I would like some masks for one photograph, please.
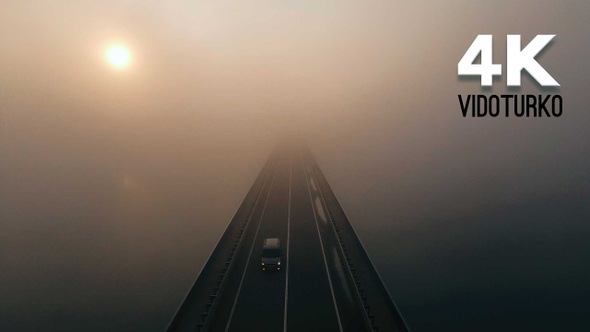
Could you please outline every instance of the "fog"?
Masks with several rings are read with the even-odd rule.
[[[133,1],[111,2],[3,1],[0,8],[0,330],[119,330],[160,331],[166,326],[282,133],[294,132],[305,138],[412,331],[586,330],[590,295],[590,204],[590,116],[588,112],[590,5],[586,2],[515,1],[508,3],[469,1],[307,1],[287,2],[265,1]],[[556,89],[541,89],[531,77],[524,74],[522,90],[507,90],[504,75],[487,93],[561,94],[565,110],[560,118],[463,118],[456,95],[482,93],[478,80],[457,78],[457,63],[478,33],[494,35],[494,62],[505,64],[505,35],[522,34],[523,46],[537,34],[557,34],[550,47],[536,59],[562,86]],[[127,45],[133,56],[129,67],[118,71],[107,64],[103,53],[112,42]]]

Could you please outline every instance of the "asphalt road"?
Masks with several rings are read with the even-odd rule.
[[[272,167],[265,180],[248,221],[243,238],[236,252],[233,265],[227,276],[227,281],[219,296],[219,301],[210,318],[209,331],[215,331],[361,331],[365,330],[363,312],[355,298],[355,294],[346,278],[346,272],[334,230],[328,221],[323,199],[311,171],[310,162],[303,151],[293,148],[277,152]],[[260,257],[264,238],[277,237],[281,240],[284,256],[283,268],[275,273],[261,270]]]

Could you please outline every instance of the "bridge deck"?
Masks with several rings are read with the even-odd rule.
[[[168,331],[302,331],[306,330],[329,331],[406,331],[407,328],[326,181],[313,158],[306,149],[292,147],[274,151],[252,187],[170,325]],[[271,272],[262,271],[260,257],[264,238],[278,237],[282,243],[284,255],[281,271]]]

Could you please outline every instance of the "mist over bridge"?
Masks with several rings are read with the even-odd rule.
[[[278,146],[271,154],[169,325],[168,331],[396,331],[409,331],[407,326],[317,163],[308,148],[299,144],[284,144]],[[261,269],[260,254],[265,238],[279,238],[282,244],[283,263],[280,271],[266,272]]]

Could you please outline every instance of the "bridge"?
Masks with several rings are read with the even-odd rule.
[[[304,146],[292,144],[275,148],[262,169],[169,325],[167,331],[410,331],[318,165],[309,150]],[[263,271],[261,267],[261,252],[265,238],[280,238],[283,251],[283,263],[280,271]]]

